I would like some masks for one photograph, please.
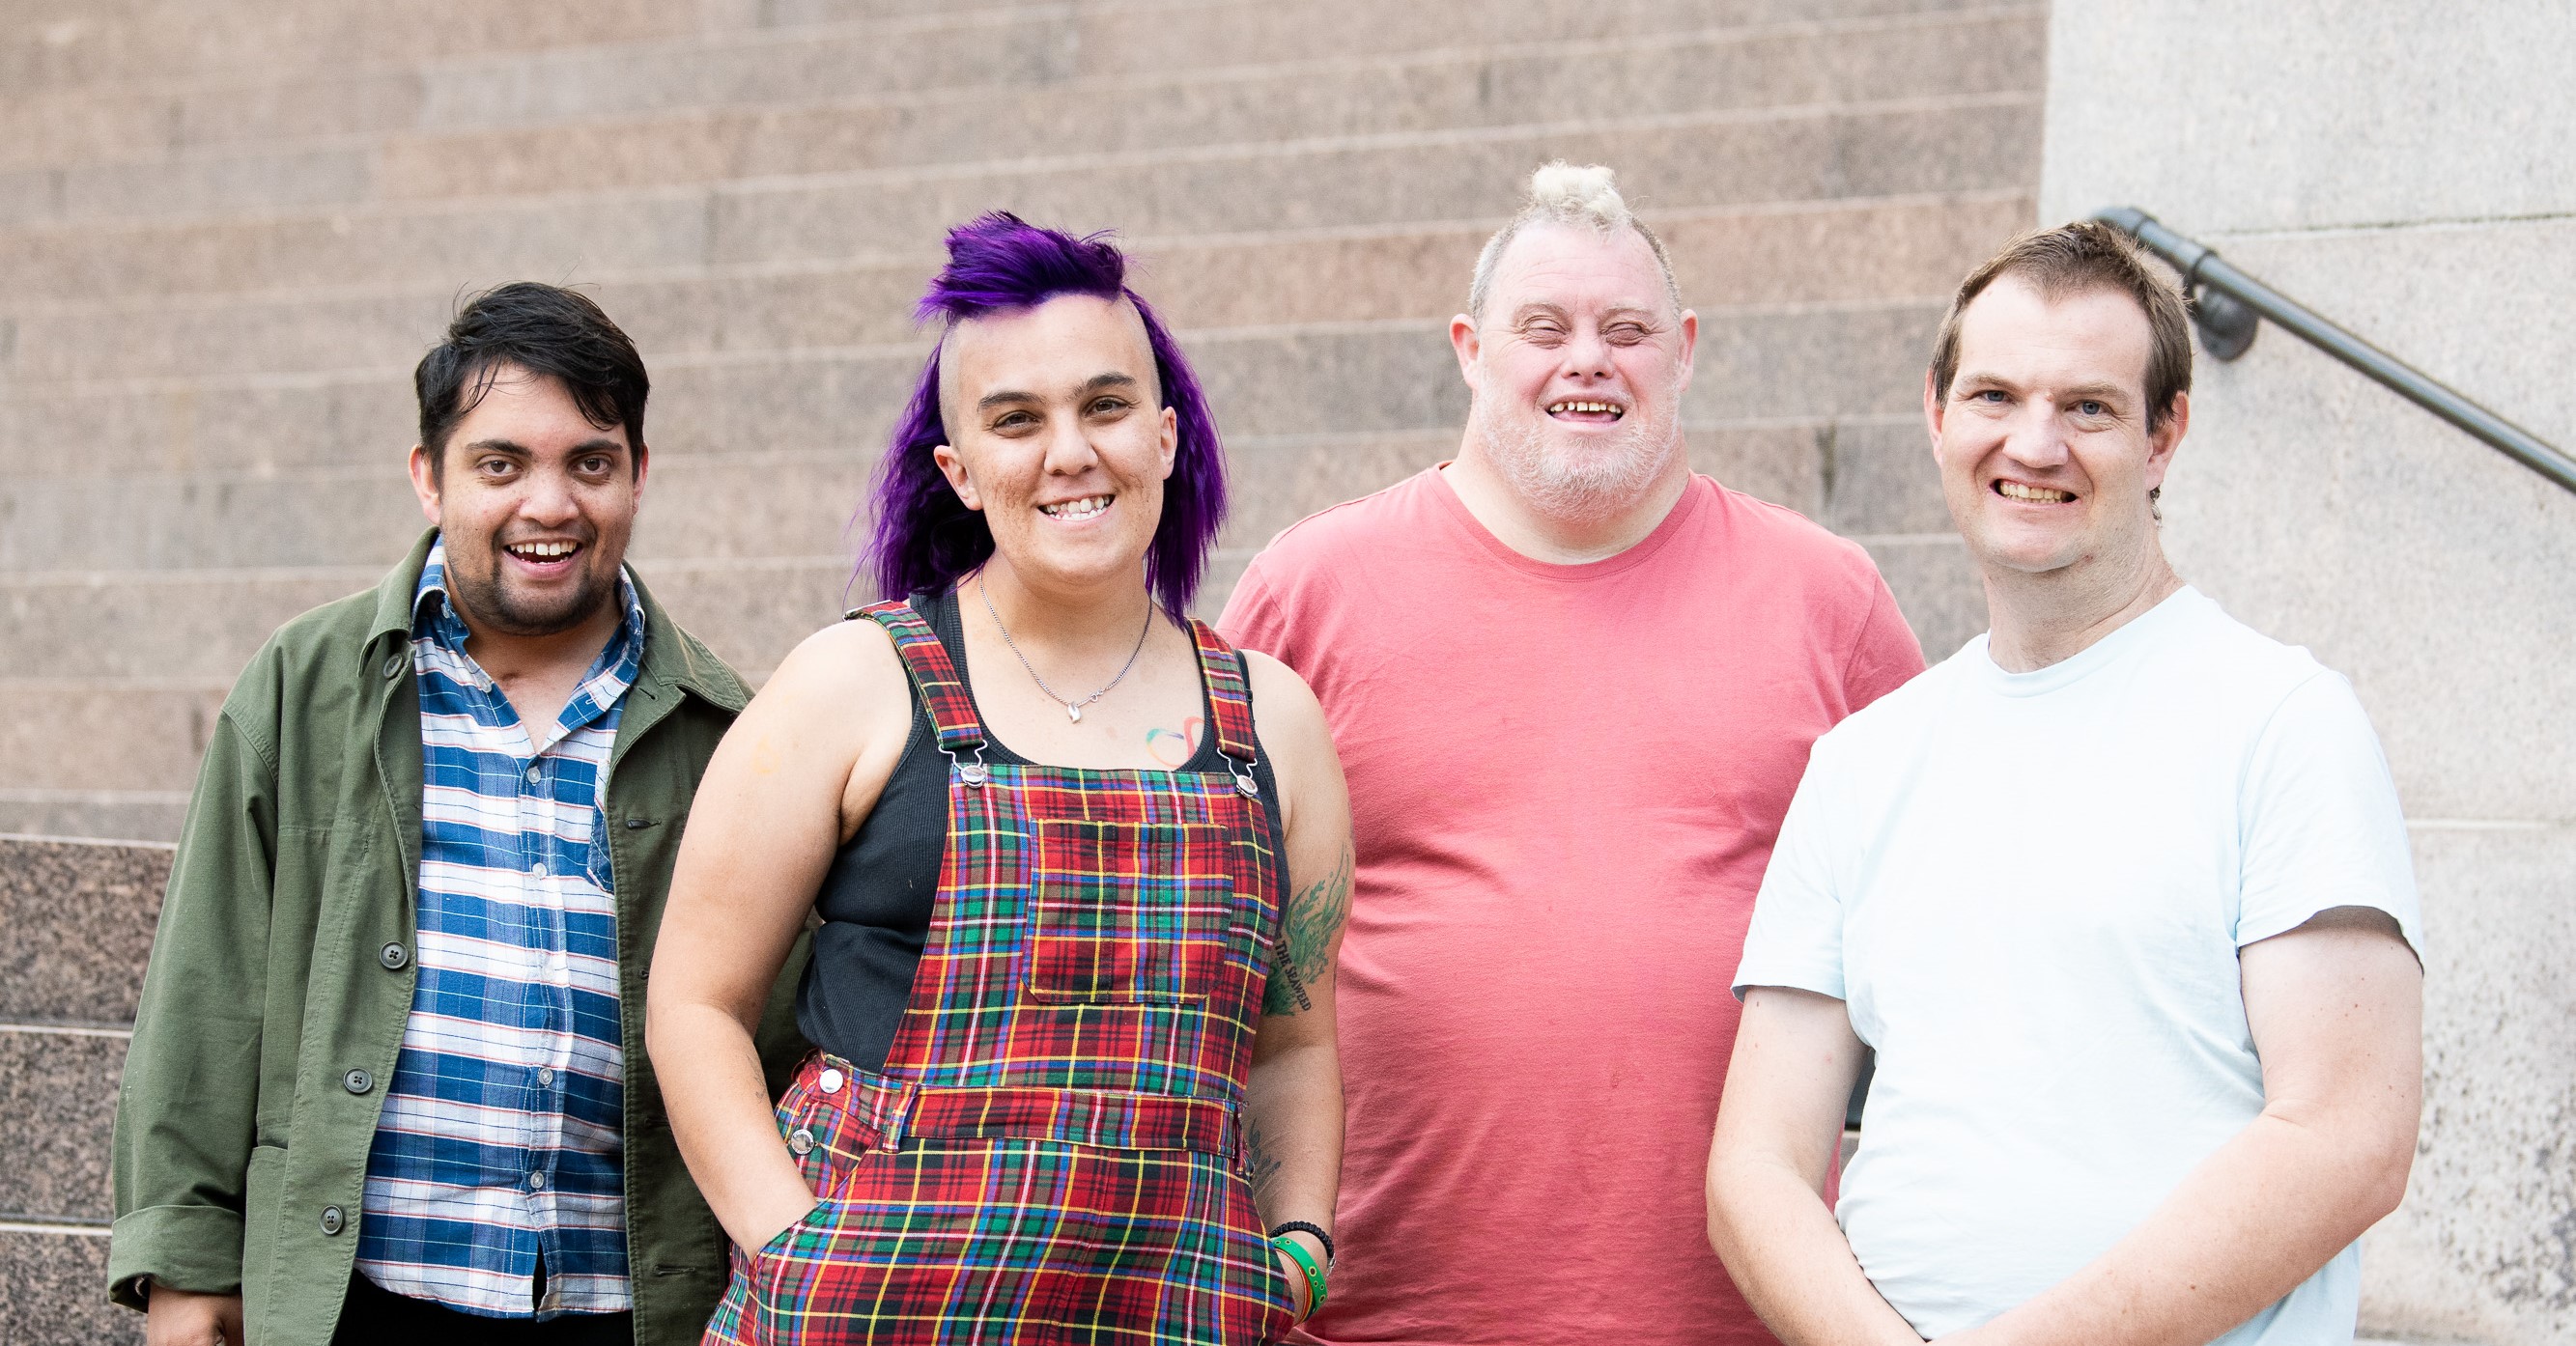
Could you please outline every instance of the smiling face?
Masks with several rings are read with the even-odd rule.
[[[602,431],[585,417],[560,381],[512,365],[500,367],[480,402],[455,424],[442,450],[414,447],[411,474],[425,514],[443,533],[450,599],[471,628],[513,636],[546,636],[568,631],[596,617],[618,592],[618,575],[641,497],[647,456],[642,445],[631,445],[623,426]],[[429,454],[444,452],[435,472]]]
[[[1622,228],[1606,235],[1584,227],[1539,222],[1518,233],[1498,261],[1482,319],[1453,319],[1452,340],[1474,399],[1470,422],[1501,475],[1535,511],[1562,519],[1598,519],[1634,506],[1668,473],[1683,469],[1679,405],[1690,378],[1696,316],[1676,310],[1652,250],[1634,230]]]
[[[1161,520],[1164,482],[1173,469],[1177,444],[1176,415],[1161,405],[1154,360],[1142,321],[1129,304],[1083,295],[1063,295],[1029,309],[960,322],[948,335],[941,358],[942,415],[952,442],[935,449],[935,459],[965,506],[983,513],[999,558],[1024,584],[1076,588],[1142,578],[1144,560]]]
[[[2145,311],[2127,293],[2094,287],[2050,298],[2016,275],[1997,279],[1961,313],[1958,369],[1945,399],[1927,378],[1926,407],[1946,501],[1971,552],[1990,572],[2123,574],[2161,559],[2148,491],[2160,487],[2188,419],[2188,397],[2180,394],[2151,432],[2144,388],[2152,335]]]

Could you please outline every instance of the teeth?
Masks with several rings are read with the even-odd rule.
[[[1999,492],[2009,498],[2027,501],[2049,503],[2060,503],[2070,501],[2074,498],[2071,493],[2043,488],[2026,487],[2014,482],[2004,481],[1998,483]]]
[[[517,555],[532,559],[550,559],[568,555],[577,549],[578,544],[570,542],[540,542],[511,545],[508,549]]]
[[[1570,412],[1590,412],[1617,415],[1624,415],[1618,407],[1604,402],[1582,401],[1565,401],[1549,405],[1548,410],[1551,414]]]
[[[1112,497],[1104,494],[1056,504],[1040,506],[1041,512],[1058,519],[1075,520],[1087,518],[1097,514],[1109,507]]]

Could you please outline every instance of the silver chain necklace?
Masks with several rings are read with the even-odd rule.
[[[1097,701],[1115,687],[1135,665],[1151,629],[1154,605],[1149,601],[1145,621],[1136,645],[1125,665],[1107,684],[1080,700],[1068,700],[1049,686],[1014,640],[990,599],[988,590],[980,570],[976,576],[978,593],[1006,644],[1023,665],[1033,680],[1049,698],[1063,704],[1071,721],[1079,722],[1082,717],[1082,708]]]

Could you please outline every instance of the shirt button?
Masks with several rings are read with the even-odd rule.
[[[532,1191],[541,1191],[546,1185],[545,1173],[539,1172],[529,1174],[528,1185]]]
[[[532,784],[540,783],[542,778],[541,768],[537,765],[531,764],[527,769],[525,775],[527,781]]]
[[[401,970],[409,961],[408,953],[403,945],[397,942],[389,942],[380,950],[379,959],[382,966],[388,970]]]
[[[538,1082],[542,1086],[551,1087],[555,1080],[555,1072],[549,1067],[539,1068],[537,1075]]]
[[[372,1074],[362,1069],[350,1069],[344,1076],[344,1086],[348,1092],[354,1095],[364,1095],[371,1090],[373,1083]]]
[[[531,866],[531,874],[538,879],[545,879],[548,875],[548,866],[542,862],[537,862]]]
[[[335,1236],[344,1228],[344,1216],[341,1208],[334,1205],[324,1207],[320,1215],[319,1227],[326,1236]]]
[[[828,1094],[835,1094],[840,1091],[845,1082],[845,1076],[839,1070],[827,1068],[820,1074],[818,1082],[821,1092]]]
[[[815,1141],[810,1130],[800,1127],[791,1133],[788,1139],[788,1147],[792,1153],[801,1158],[809,1154],[814,1149]]]

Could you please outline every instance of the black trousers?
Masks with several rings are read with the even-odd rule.
[[[531,1319],[499,1319],[463,1313],[432,1302],[395,1294],[375,1284],[362,1273],[354,1273],[332,1346],[469,1346],[473,1343],[499,1343],[508,1346],[633,1346],[632,1314],[572,1314],[541,1322]]]

